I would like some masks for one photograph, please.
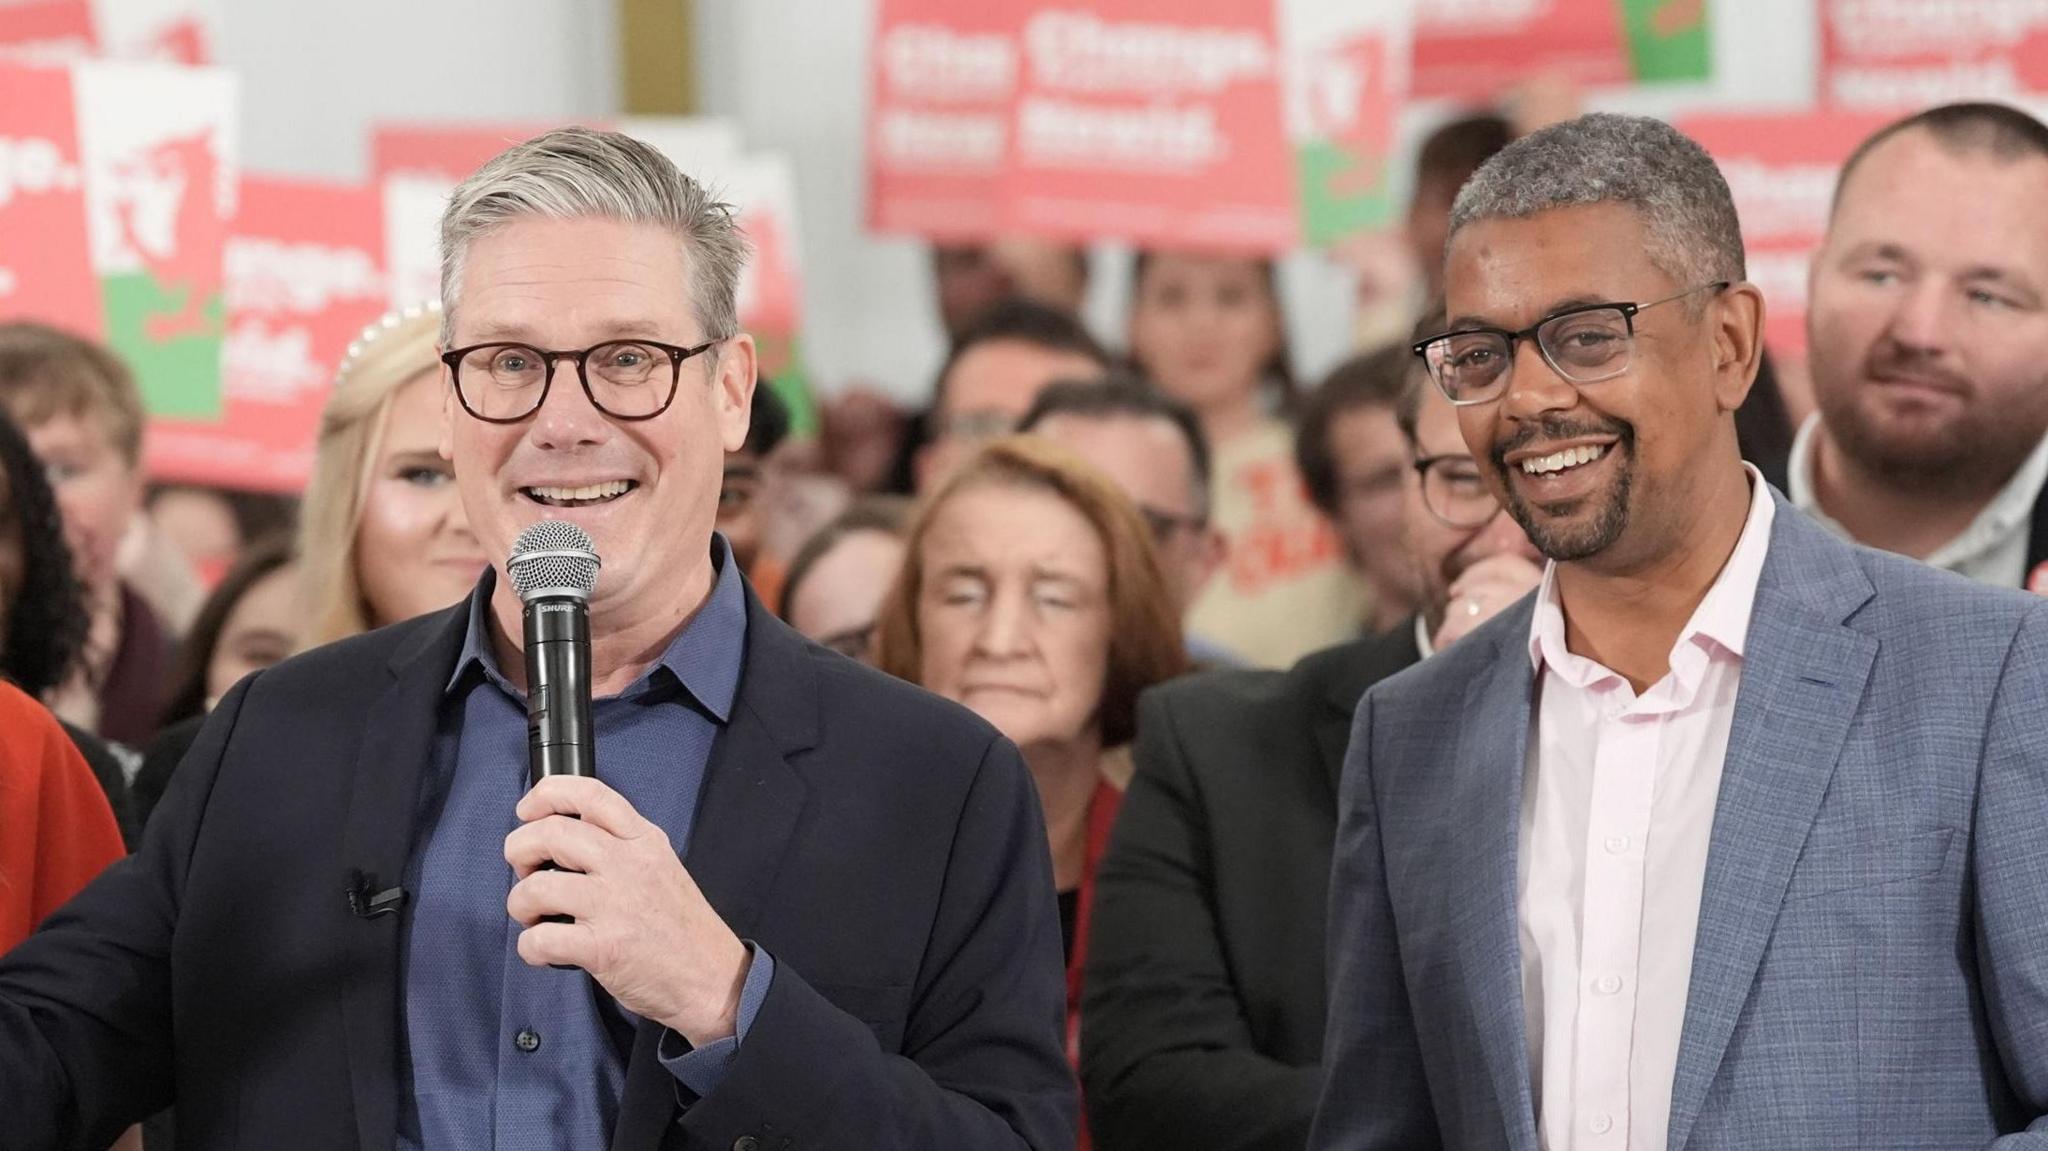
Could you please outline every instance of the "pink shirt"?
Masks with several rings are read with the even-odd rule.
[[[1553,564],[1539,589],[1529,646],[1537,687],[1522,799],[1518,853],[1518,909],[1529,1062],[1542,1147],[1550,1151],[1664,1151],[1711,829],[1743,664],[1744,641],[1776,511],[1766,485],[1751,468],[1752,504],[1737,546],[1672,647],[1668,673],[1638,698],[1624,677],[1569,650]]]

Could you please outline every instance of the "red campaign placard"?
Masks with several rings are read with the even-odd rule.
[[[1218,0],[1195,6],[1180,0],[1094,0],[1031,12],[1021,30],[1023,72],[1014,125],[1011,169],[1005,181],[1003,228],[1008,232],[1080,240],[1116,238],[1143,245],[1267,252],[1294,247],[1300,238],[1294,157],[1283,126],[1281,54],[1273,0]]]
[[[1582,86],[1625,84],[1633,77],[1621,6],[1616,0],[1440,0],[1416,5],[1410,90],[1415,98],[1448,97],[1485,100],[1536,69],[1559,74]]]
[[[64,69],[0,65],[0,238],[0,318],[29,317],[98,338],[105,328],[103,296],[90,251],[84,185],[71,78]]]
[[[970,5],[951,0],[882,0],[877,18],[868,133],[868,226],[876,231],[968,240],[991,238],[1001,229],[999,200],[1010,156],[1012,124],[1021,69],[1018,32],[1032,5],[1028,0],[986,0]]]
[[[1817,113],[1782,115],[1703,115],[1683,119],[1677,126],[1700,143],[1714,157],[1730,187],[1743,228],[1749,277],[1765,296],[1767,344],[1788,354],[1799,353],[1806,346],[1806,302],[1810,259],[1824,237],[1840,167],[1857,145],[1889,121],[1883,114]]]
[[[1907,111],[1957,100],[2010,98],[2048,90],[2048,7],[2005,0],[1819,0],[1821,31],[1821,99],[1834,107]]]
[[[27,61],[56,62],[92,56],[98,47],[89,0],[17,0],[11,3],[0,0],[0,56]]]
[[[218,422],[154,420],[147,438],[146,470],[155,479],[280,492],[301,491],[310,475],[320,414],[339,362],[350,341],[385,309],[385,280],[380,258],[383,242],[380,202],[375,188],[245,177],[241,182],[239,208],[225,251],[229,328],[224,345],[223,418]]]

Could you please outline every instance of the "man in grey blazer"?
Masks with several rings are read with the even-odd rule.
[[[1782,501],[1738,456],[1733,420],[1757,369],[1764,303],[1744,274],[1740,229],[1721,174],[1693,142],[1654,120],[1592,115],[1532,134],[1488,162],[1458,197],[1446,267],[1447,333],[1417,345],[1501,500],[1552,562],[1541,588],[1451,650],[1372,689],[1358,710],[1342,783],[1329,919],[1330,1010],[1315,1148],[1697,1151],[1717,1149],[2048,1147],[2048,605],[1839,541]]]

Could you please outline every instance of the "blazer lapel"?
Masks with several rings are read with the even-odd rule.
[[[1849,549],[1780,500],[1768,559],[1758,587],[1710,842],[1686,1009],[1675,1076],[1667,1142],[1671,1151],[1682,1151],[1751,989],[1794,867],[1842,751],[1877,652],[1877,640],[1842,623],[1874,594]]]
[[[690,874],[729,927],[742,939],[750,937],[807,799],[808,790],[789,757],[816,744],[818,727],[817,672],[804,641],[764,610],[749,588],[746,660],[732,717],[714,744],[685,861]],[[656,1057],[662,1027],[644,1019],[638,1027],[612,1144],[614,1151],[647,1151],[660,1145],[677,1109],[674,1080]]]
[[[1374,684],[1420,661],[1421,656],[1415,638],[1412,619],[1386,634],[1357,644],[1341,670],[1331,677],[1314,728],[1314,737],[1330,783],[1330,798],[1334,804],[1339,788],[1353,722],[1361,698]]]
[[[417,635],[400,647],[387,667],[393,680],[372,709],[354,767],[343,833],[343,858],[351,874],[337,879],[363,895],[400,886],[417,822],[419,791],[431,760],[441,697],[467,628],[467,601],[421,624]],[[389,1151],[395,1142],[398,1057],[396,1026],[399,1013],[398,975],[401,926],[411,909],[402,906],[398,913],[351,919],[342,927],[348,974],[344,991],[343,1016],[359,1145],[365,1151]]]
[[[1449,945],[1455,949],[1467,990],[1467,1000],[1509,1146],[1535,1151],[1534,1109],[1530,1090],[1520,954],[1517,869],[1521,801],[1534,673],[1522,640],[1529,634],[1533,600],[1524,600],[1491,626],[1497,653],[1465,691],[1458,749],[1440,811],[1464,830],[1444,844],[1456,848],[1455,856],[1437,861],[1446,882],[1442,910],[1453,922]]]

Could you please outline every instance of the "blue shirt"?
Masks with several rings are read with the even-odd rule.
[[[534,1148],[601,1151],[610,1145],[637,1021],[583,971],[529,967],[515,951],[520,927],[504,906],[514,877],[502,854],[505,837],[519,824],[513,809],[527,788],[527,726],[524,695],[504,679],[487,631],[494,575],[488,570],[470,599],[467,638],[443,697],[431,776],[422,789],[420,823],[405,882],[413,897],[403,954],[404,1022],[398,1148],[422,1151]],[[705,603],[652,667],[618,695],[593,701],[598,776],[665,832],[679,855],[686,852],[713,741],[731,713],[744,658],[746,611],[742,582],[721,537],[711,548],[717,580]],[[659,1053],[686,1104],[716,1088],[736,1054],[773,978],[773,959],[753,945],[735,1036],[695,1050],[674,1033],[664,1033]]]

